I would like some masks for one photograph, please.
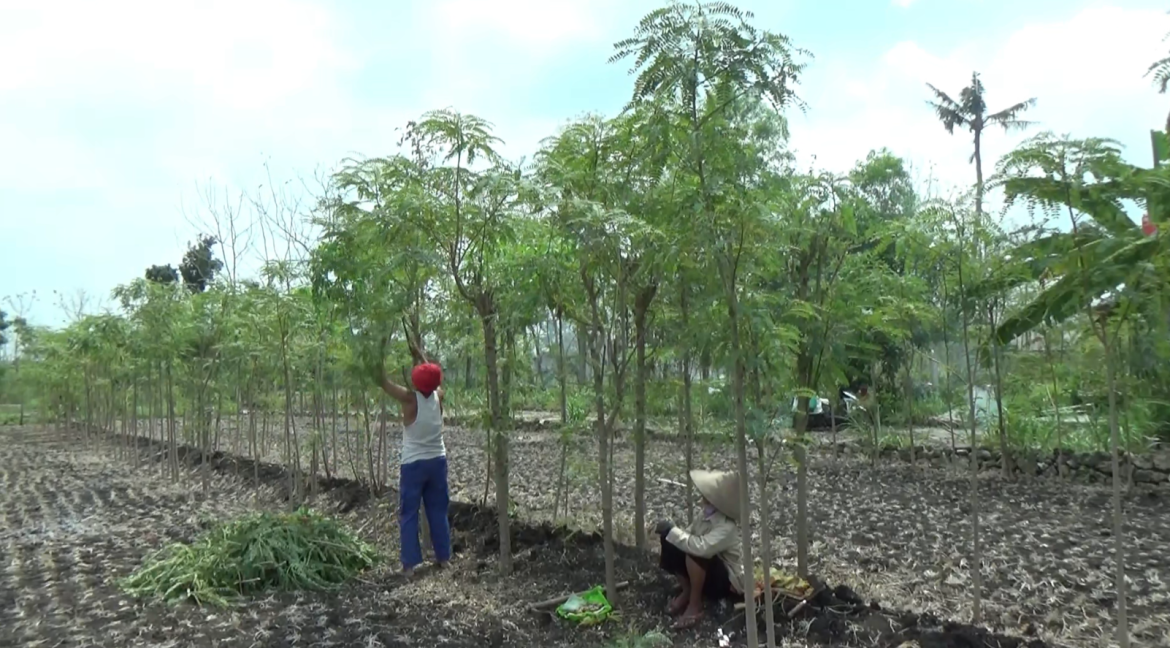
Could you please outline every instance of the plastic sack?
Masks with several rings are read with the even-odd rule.
[[[556,613],[563,618],[583,626],[594,625],[604,622],[614,610],[606,597],[604,586],[599,585],[581,594],[574,594],[556,609]]]

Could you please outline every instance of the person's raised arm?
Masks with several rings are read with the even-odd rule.
[[[377,385],[390,396],[404,405],[410,404],[413,399],[413,393],[408,389],[391,381],[387,376],[384,369],[384,365],[380,359],[377,364],[371,367],[371,376]]]
[[[383,374],[380,379],[380,387],[389,395],[396,400],[403,404],[409,404],[412,400],[413,395],[411,391],[404,387],[395,383]]]

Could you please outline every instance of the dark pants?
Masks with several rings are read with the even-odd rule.
[[[400,469],[400,512],[399,516],[401,545],[401,558],[403,567],[409,569],[421,564],[423,559],[419,534],[419,509],[421,504],[425,510],[436,560],[440,562],[447,562],[451,556],[451,542],[448,516],[449,498],[446,456],[421,460],[402,465]]]
[[[661,538],[661,546],[660,567],[667,572],[684,578],[688,577],[686,561],[688,557],[702,568],[706,574],[702,591],[704,599],[717,600],[728,598],[734,598],[738,596],[732,589],[726,565],[718,556],[703,558],[687,554],[682,550],[667,540],[665,534]]]

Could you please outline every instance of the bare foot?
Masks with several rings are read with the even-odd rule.
[[[697,611],[693,612],[688,609],[674,624],[672,627],[675,630],[686,630],[695,627],[703,617],[702,611]]]
[[[671,601],[668,607],[668,611],[671,616],[676,616],[688,607],[689,601],[688,593],[684,591],[674,598]]]

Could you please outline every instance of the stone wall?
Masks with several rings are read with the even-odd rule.
[[[1013,474],[1035,477],[1060,476],[1084,483],[1112,483],[1112,466],[1110,454],[1105,452],[1081,453],[1062,451],[1059,464],[1056,451],[1042,453],[1035,451],[1022,450],[1010,455]],[[1147,454],[1134,455],[1124,454],[1120,457],[1122,476],[1125,482],[1170,488],[1170,448],[1161,447]],[[952,451],[949,447],[924,446],[915,448],[916,461],[938,467],[955,466],[968,466],[969,448],[962,448]],[[1002,471],[1000,452],[994,448],[980,447],[976,453],[981,471]],[[909,462],[911,454],[909,447],[884,447],[881,452],[882,459],[896,458]],[[869,451],[850,443],[838,443],[838,451],[844,454],[865,456]]]

